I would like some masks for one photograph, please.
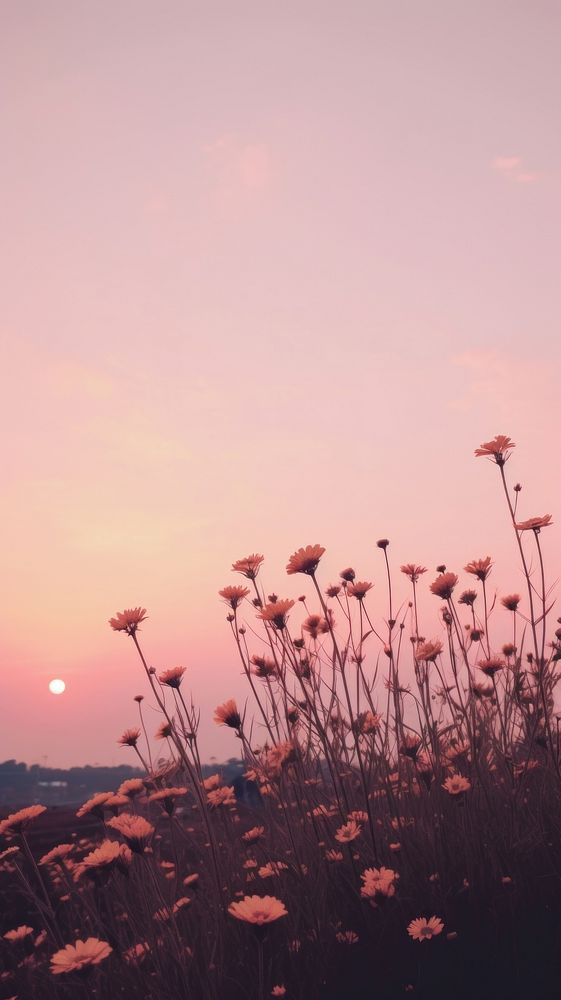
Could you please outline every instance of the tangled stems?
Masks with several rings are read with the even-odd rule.
[[[41,874],[29,846],[25,833],[21,829],[20,834],[20,838],[25,855],[30,867],[34,873],[36,879],[38,883],[44,902],[41,906],[42,911],[46,908],[46,915],[50,925],[51,933],[57,942],[62,945],[62,937],[58,927],[55,914]]]
[[[530,610],[530,625],[533,639],[535,660],[538,673],[538,684],[542,705],[543,714],[550,752],[554,762],[557,774],[561,778],[560,762],[556,752],[550,722],[544,679],[544,662],[546,623],[546,601],[544,568],[542,555],[538,537],[539,529],[533,531],[536,541],[540,566],[542,594],[542,635],[541,652],[538,639],[531,578],[525,555],[520,532],[516,525],[515,513],[508,490],[504,468],[504,464],[499,464],[502,484],[515,533],[522,563],[527,587]],[[536,712],[536,726],[538,721],[538,712]]]
[[[339,666],[350,719],[353,719],[353,712],[351,698],[345,674],[345,670],[327,607],[316,578],[315,573],[310,573],[311,577],[314,584],[331,637]],[[354,727],[352,729],[363,789],[374,856],[376,861],[378,855],[374,830],[374,825],[370,803],[364,763],[358,735]]]
[[[213,862],[213,869],[218,901],[222,898],[222,888],[214,832],[209,821],[207,806],[200,789],[200,784],[194,772],[191,764],[180,741],[175,737],[174,742],[182,761],[191,779],[198,800],[210,843]],[[165,705],[155,685],[152,674],[146,662],[137,638],[135,629],[131,634],[151,687],[159,707],[174,733],[173,722],[168,713]]]
[[[150,766],[150,772],[153,768],[153,764],[150,746],[141,704],[141,700],[140,700],[142,696],[138,696],[137,700],[139,713],[141,724],[145,739],[148,751],[148,755]]]
[[[508,490],[504,468],[504,464],[499,464],[500,473],[503,487],[512,522],[523,567],[527,587],[530,610],[530,623],[534,644],[534,652],[537,660],[539,653],[533,598],[533,590],[531,582],[530,574],[525,555],[520,533],[516,527],[515,514]]]

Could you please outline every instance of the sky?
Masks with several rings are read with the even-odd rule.
[[[119,610],[140,605],[149,611],[140,636],[149,662],[158,668],[186,666],[185,686],[201,710],[200,741],[203,759],[236,755],[236,737],[211,721],[216,704],[248,694],[217,591],[241,580],[229,569],[234,559],[263,552],[265,589],[290,598],[306,592],[308,580],[285,575],[286,560],[297,547],[318,542],[326,548],[318,578],[326,586],[349,564],[374,585],[371,606],[379,622],[385,611],[383,563],[375,540],[387,536],[393,570],[408,561],[460,570],[470,560],[491,554],[498,592],[521,589],[520,569],[496,469],[472,451],[500,432],[517,442],[507,472],[523,484],[519,510],[525,517],[552,512],[555,524],[543,534],[550,581],[559,563],[558,387],[560,374],[561,134],[558,127],[560,6],[548,0],[290,1],[115,0],[105,6],[77,0],[6,0],[0,12],[0,274],[0,428],[3,487],[0,496],[0,667],[2,698],[0,758],[64,765],[135,762],[133,751],[116,746],[122,730],[137,723],[135,694],[148,693],[131,641],[106,623]],[[432,596],[426,600],[426,634],[438,635],[438,606]],[[47,683],[56,676],[67,682],[63,696],[50,695]],[[145,699],[149,729],[160,722]]]

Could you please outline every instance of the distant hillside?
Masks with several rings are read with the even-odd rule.
[[[0,763],[0,812],[5,812],[8,806],[40,802],[46,805],[61,804],[70,804],[83,801],[96,792],[115,790],[125,779],[143,776],[143,771],[125,764],[113,767],[88,765],[66,769],[44,767],[37,764],[29,765],[12,759]],[[243,763],[234,757],[224,763],[203,765],[203,773],[207,776],[220,770],[228,784],[243,771]]]

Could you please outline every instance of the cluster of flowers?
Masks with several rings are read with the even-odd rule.
[[[259,954],[257,996],[265,996],[264,951],[271,934],[285,935],[283,982],[267,982],[268,994],[283,997],[297,965],[319,977],[334,941],[343,947],[358,945],[385,922],[407,943],[429,941],[454,924],[449,900],[472,885],[479,850],[492,853],[488,871],[505,892],[517,882],[504,868],[503,808],[508,804],[514,845],[526,820],[511,803],[537,813],[545,807],[544,789],[560,777],[559,747],[553,720],[561,630],[549,633],[546,583],[534,581],[525,540],[531,540],[541,566],[540,532],[553,523],[550,515],[518,519],[518,483],[511,500],[504,468],[515,444],[501,434],[475,451],[495,462],[502,478],[526,584],[527,601],[515,593],[503,595],[497,605],[510,635],[499,651],[491,642],[493,606],[489,592],[492,557],[470,560],[463,569],[473,584],[457,595],[459,576],[440,564],[427,593],[442,602],[438,636],[422,635],[422,579],[428,568],[413,562],[400,566],[410,596],[396,609],[387,538],[378,540],[388,584],[388,612],[377,625],[369,605],[374,585],[346,566],[335,583],[321,587],[318,577],[325,548],[317,543],[297,549],[286,563],[287,576],[307,576],[318,609],[310,610],[307,596],[281,599],[261,586],[264,557],[254,552],[231,566],[246,582],[220,589],[236,651],[251,689],[255,718],[230,698],[215,708],[214,722],[235,733],[243,758],[245,787],[252,790],[254,806],[241,803],[234,785],[203,769],[198,744],[199,713],[184,692],[186,668],[178,665],[159,672],[148,666],[138,635],[148,613],[139,605],[111,617],[110,628],[133,639],[153,701],[162,717],[154,738],[167,744],[168,760],[155,764],[143,714],[144,695],[135,695],[140,723],[123,731],[117,743],[135,751],[147,776],[124,781],[116,792],[96,793],[77,810],[77,820],[98,823],[99,838],[71,836],[35,861],[26,829],[46,811],[40,804],[20,810],[0,822],[0,834],[9,842],[0,855],[0,871],[19,877],[27,894],[35,898],[42,928],[23,924],[4,933],[5,947],[47,949],[53,978],[111,964],[119,950],[125,970],[149,969],[154,996],[168,996],[161,955],[174,954],[177,997],[203,990],[217,996],[228,979],[226,948],[211,943],[215,931],[225,940],[251,925]],[[14,961],[13,975],[30,976],[40,962],[27,952]],[[246,635],[257,619],[259,649],[249,650]],[[278,895],[257,892],[260,881],[278,886]],[[63,936],[80,923],[85,930],[68,944]],[[355,914],[356,927],[344,927],[338,914]],[[197,926],[207,919],[214,930],[197,934]],[[440,940],[454,942],[459,934],[452,928]],[[413,916],[438,908],[442,916]],[[314,896],[324,901],[321,913],[314,908]]]

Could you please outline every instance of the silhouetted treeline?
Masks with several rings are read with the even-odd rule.
[[[0,806],[27,804],[40,801],[44,804],[62,804],[80,802],[96,792],[116,790],[124,780],[134,777],[143,777],[144,771],[126,764],[111,767],[94,765],[75,766],[67,769],[46,767],[38,764],[29,765],[12,759],[0,763]],[[243,771],[242,762],[235,758],[231,758],[226,762],[203,765],[202,771],[205,777],[219,770],[227,783],[232,783]]]

